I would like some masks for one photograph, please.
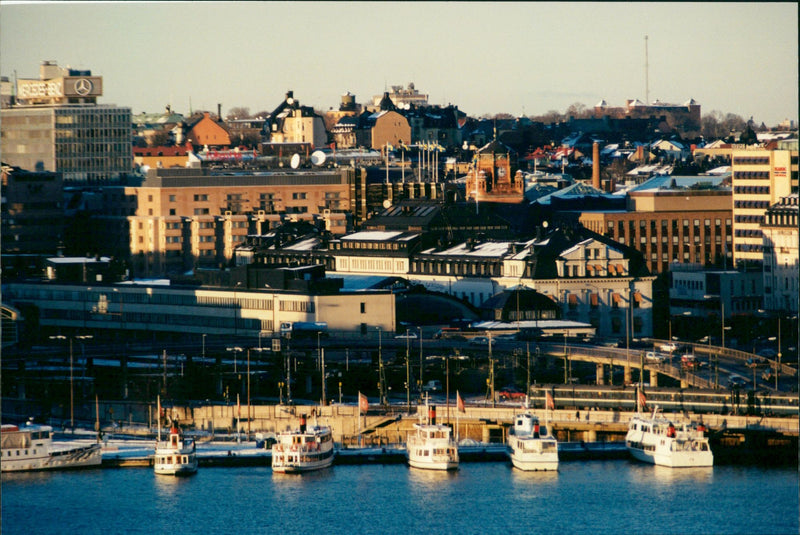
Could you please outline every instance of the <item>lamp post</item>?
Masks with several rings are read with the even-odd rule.
[[[420,347],[420,352],[419,357],[420,363],[419,382],[418,380],[419,385],[418,392],[419,390],[420,402],[422,399],[422,387],[424,383],[423,380],[423,372],[424,366],[423,355],[422,342],[423,344],[422,335],[422,328],[420,325],[418,328],[419,333]]]
[[[380,401],[381,405],[385,405],[385,397],[383,375],[382,352],[382,331],[381,327],[377,327],[379,340],[378,354],[379,368],[379,393]]]
[[[407,410],[410,414],[411,409],[410,404],[410,344],[409,329],[406,329],[406,343],[407,347],[406,358],[406,380],[407,402]]]
[[[72,336],[56,335],[48,337],[51,339],[69,340],[69,369],[70,391],[70,428],[74,431],[74,377],[73,368],[74,370],[73,361],[73,339],[81,340],[92,339],[93,335],[78,335]]]

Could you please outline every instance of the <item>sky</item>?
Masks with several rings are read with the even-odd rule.
[[[798,5],[794,3],[704,3],[381,2],[0,2],[0,74],[11,78],[38,78],[41,61],[54,60],[60,65],[89,70],[103,77],[104,94],[99,102],[130,107],[134,114],[160,112],[169,104],[178,113],[200,110],[216,111],[219,102],[225,116],[232,107],[246,107],[251,113],[274,110],[290,89],[300,103],[323,111],[340,106],[341,95],[350,91],[359,103],[371,103],[372,98],[395,85],[407,86],[410,81],[436,105],[454,104],[470,116],[500,113],[534,116],[553,110],[563,113],[573,102],[592,107],[603,98],[612,106],[622,106],[628,98],[680,104],[692,98],[701,103],[703,114],[716,110],[772,125],[798,117]]]

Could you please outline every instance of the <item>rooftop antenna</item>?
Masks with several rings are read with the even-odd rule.
[[[649,94],[649,66],[648,43],[648,37],[649,36],[645,35],[645,67],[646,89],[646,105],[650,105]]]

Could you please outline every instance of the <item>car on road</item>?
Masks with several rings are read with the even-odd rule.
[[[396,335],[394,338],[397,339],[417,339],[417,334],[413,332],[407,332],[405,333]]]
[[[645,360],[652,362],[662,363],[668,360],[668,356],[662,354],[657,352],[651,351],[645,352]]]
[[[681,366],[684,368],[691,369],[697,367],[697,360],[695,355],[687,353],[681,356]]]
[[[672,342],[668,342],[660,344],[659,349],[664,352],[671,353],[677,351],[678,347],[676,343]]]
[[[526,396],[525,397],[525,393],[520,391],[516,388],[512,386],[508,386],[503,388],[497,393],[498,397],[501,401],[505,401],[524,400]]]
[[[738,389],[742,388],[747,385],[747,381],[743,377],[736,375],[731,375],[728,380],[728,387],[732,389]]]
[[[763,358],[748,358],[746,362],[746,366],[749,368],[755,368],[767,365],[767,359]]]
[[[482,336],[476,336],[469,340],[469,345],[484,345],[488,346],[490,343],[494,346],[495,340],[488,337]]]

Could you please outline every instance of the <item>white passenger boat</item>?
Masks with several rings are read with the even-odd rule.
[[[167,440],[161,440],[160,428],[155,450],[154,461],[154,469],[156,474],[180,476],[193,474],[197,471],[198,463],[196,453],[196,445],[193,439],[185,438],[177,425],[173,423],[168,434]]]
[[[638,414],[631,418],[626,438],[626,445],[628,450],[635,459],[662,466],[673,467],[708,467],[713,466],[713,456],[703,424],[683,423],[676,425],[668,419],[659,415],[657,406],[650,416]]]
[[[276,442],[272,447],[272,471],[282,473],[298,473],[312,471],[326,468],[332,465],[334,458],[334,444],[330,427],[313,425],[307,428],[305,414],[300,419],[299,429],[277,433]]]
[[[507,440],[509,456],[514,467],[525,471],[544,470],[557,470],[559,461],[557,440],[549,434],[547,426],[543,429],[539,426],[539,419],[528,412],[515,416],[514,425],[510,432]]]
[[[428,415],[425,423],[414,424],[414,430],[409,433],[406,446],[408,463],[411,467],[434,470],[454,470],[458,468],[459,460],[456,442],[452,438],[452,430],[448,425],[436,424],[436,409],[433,405],[426,411]]]
[[[2,455],[0,466],[3,472],[56,469],[70,469],[91,467],[100,465],[102,460],[101,444],[93,444],[85,446],[61,449],[54,446],[52,440],[52,426],[28,423],[22,426],[3,424],[0,430],[0,439]]]

